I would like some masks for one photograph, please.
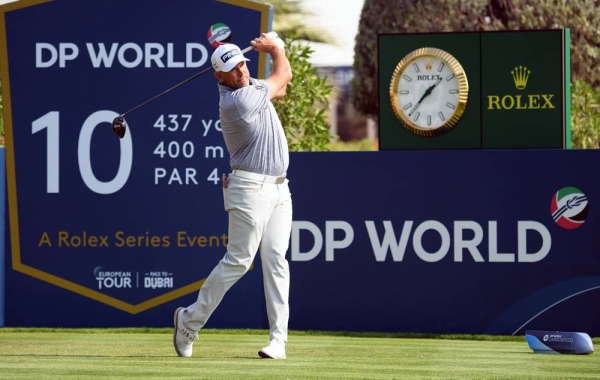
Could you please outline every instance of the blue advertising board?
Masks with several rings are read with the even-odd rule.
[[[600,289],[599,222],[595,202],[600,196],[600,180],[592,174],[600,161],[600,152],[574,150],[484,151],[406,151],[343,153],[292,153],[289,174],[291,190],[295,205],[293,228],[288,256],[292,273],[290,328],[301,330],[336,330],[393,332],[523,334],[526,329],[584,331],[593,336],[600,335],[598,297]],[[154,307],[136,316],[35,280],[11,270],[7,274],[7,306],[6,315],[7,325],[112,326],[168,326],[173,308],[179,303],[193,302],[193,295]],[[242,327],[265,328],[264,319],[248,319],[248,312],[260,303],[261,275],[252,270],[231,291],[248,291],[248,298],[228,294],[207,327]],[[223,222],[216,219],[197,221],[200,228]],[[65,271],[78,272],[79,265],[74,262],[65,265]],[[169,204],[174,207],[182,206],[184,199],[170,199]],[[41,315],[34,311],[44,304],[51,312]],[[187,215],[182,224],[193,224],[197,220]],[[150,258],[137,263],[134,267],[144,267]],[[78,305],[75,309],[61,306]]]
[[[233,42],[246,49],[253,38],[271,29],[272,6],[245,0],[198,1],[180,0],[150,2],[107,0],[86,1],[64,0],[24,0],[1,7],[1,70],[4,92],[10,241],[7,251],[11,270],[134,315],[197,291],[214,266],[214,259],[223,255],[227,244],[226,217],[221,200],[221,174],[228,170],[226,153],[220,130],[217,83],[212,71],[126,116],[128,131],[122,140],[110,131],[113,118],[210,66],[210,55],[219,42]],[[250,74],[262,78],[268,70],[267,56],[253,51],[247,53]],[[256,293],[252,288],[240,287],[233,291],[233,299]],[[7,324],[29,323],[8,311]],[[248,310],[250,320],[260,320],[259,305]]]
[[[290,252],[292,280],[290,325],[299,329],[427,332],[432,333],[523,334],[525,329],[581,331],[600,336],[600,308],[597,301],[600,294],[600,223],[596,200],[600,195],[600,179],[594,174],[600,162],[600,151],[525,150],[466,151],[435,151],[340,153],[299,153],[292,156],[289,175],[295,210]]]

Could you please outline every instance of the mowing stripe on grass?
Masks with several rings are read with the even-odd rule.
[[[596,354],[579,356],[571,355],[536,355],[529,349],[524,337],[503,337],[458,335],[453,337],[427,335],[424,339],[405,334],[402,338],[373,333],[348,333],[346,337],[341,333],[307,332],[291,331],[287,349],[288,360],[278,361],[258,358],[257,351],[268,342],[268,332],[256,330],[202,330],[195,344],[193,358],[178,358],[172,346],[172,329],[5,329],[0,329],[0,379],[180,379],[184,378],[203,379],[446,379],[536,379],[597,378],[600,373],[600,356]]]

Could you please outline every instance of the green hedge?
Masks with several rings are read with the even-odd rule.
[[[573,82],[571,89],[571,126],[572,148],[577,149],[598,149],[600,146],[600,92],[596,91],[591,85],[580,80]]]

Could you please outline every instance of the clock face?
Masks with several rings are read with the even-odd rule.
[[[468,94],[468,83],[464,70],[458,61],[448,53],[442,50],[433,48],[421,48],[412,52],[402,59],[395,69],[390,86],[390,97],[394,112],[408,130],[416,134],[424,136],[436,136],[447,132],[459,121],[465,110]]]

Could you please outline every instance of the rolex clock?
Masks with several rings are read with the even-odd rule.
[[[393,74],[390,86],[390,99],[394,113],[407,129],[417,135],[431,137],[440,135],[452,129],[462,117],[466,107],[469,92],[467,77],[460,63],[449,53],[441,49],[425,47],[413,51],[404,57],[397,65]]]

